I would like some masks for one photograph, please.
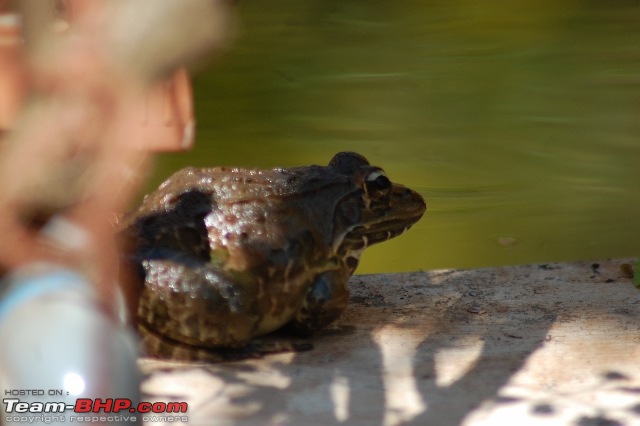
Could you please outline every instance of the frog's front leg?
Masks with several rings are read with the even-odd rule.
[[[337,319],[347,306],[349,297],[348,282],[350,274],[342,270],[333,270],[317,275],[306,294],[301,306],[296,313],[290,324],[295,331],[304,334],[310,334],[319,330]]]
[[[145,271],[145,287],[142,293],[138,310],[139,325],[161,338],[179,344],[185,344],[202,348],[241,347],[247,344],[253,337],[260,317],[256,311],[255,292],[250,283],[242,283],[235,281],[224,272],[205,262],[168,259],[143,260],[142,265]]]

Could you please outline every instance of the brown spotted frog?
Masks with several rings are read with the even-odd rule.
[[[186,168],[174,174],[144,200],[140,206],[121,221],[121,235],[131,248],[125,256],[138,267],[142,287],[138,310],[138,323],[143,341],[158,341],[145,346],[150,355],[176,357],[171,348],[186,347],[211,349],[244,347],[255,338],[286,326],[304,334],[312,333],[335,321],[347,306],[349,294],[347,282],[357,267],[362,252],[366,247],[400,235],[420,219],[427,208],[424,201],[417,192],[390,181],[382,169],[372,165],[361,155],[351,152],[340,152],[326,165],[267,170],[250,170],[238,168]]]

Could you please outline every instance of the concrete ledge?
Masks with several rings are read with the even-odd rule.
[[[327,425],[344,423],[351,425],[494,425],[498,424],[593,425],[640,425],[640,292],[619,267],[625,260],[592,263],[553,264],[471,270],[453,270],[354,277],[351,281],[351,305],[339,322],[312,340],[316,349],[305,353],[272,355],[263,359],[213,365],[189,365],[141,359],[140,366],[147,375],[142,387],[148,401],[189,401],[188,424],[251,425]]]

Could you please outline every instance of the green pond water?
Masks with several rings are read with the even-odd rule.
[[[386,170],[390,178],[422,192],[429,207],[425,217],[405,235],[365,251],[359,273],[458,267],[472,267],[639,255],[640,243],[640,3],[633,1],[464,1],[258,0],[239,3],[237,35],[228,53],[201,71],[194,80],[198,125],[197,147],[189,153],[161,155],[149,189],[180,167],[224,165],[264,167],[324,164],[338,151],[355,150]]]

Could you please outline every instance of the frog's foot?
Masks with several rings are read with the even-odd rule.
[[[206,348],[184,343],[156,334],[143,326],[139,326],[140,344],[141,353],[145,356],[181,361],[217,363],[261,358],[267,355],[286,352],[301,352],[313,349],[313,345],[308,342],[284,340],[253,340],[243,347],[239,348]]]
[[[310,335],[320,330],[337,319],[347,306],[349,297],[349,293],[347,285],[349,277],[343,270],[333,270],[321,274],[316,277],[308,290],[301,306],[290,323],[286,327],[291,330],[300,335]]]

